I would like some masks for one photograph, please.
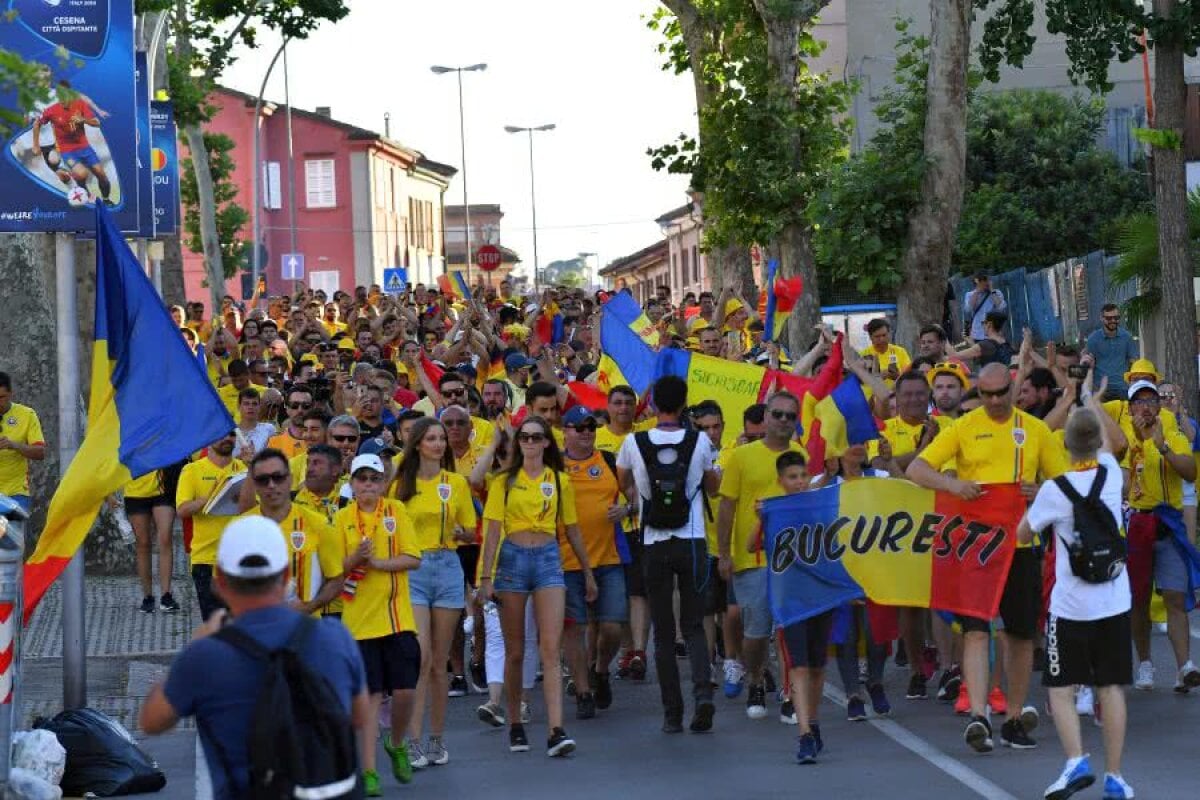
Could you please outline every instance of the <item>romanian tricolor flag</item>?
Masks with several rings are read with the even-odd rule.
[[[635,301],[628,294],[619,293],[602,307],[600,333],[602,355],[598,365],[598,386],[605,392],[618,385],[629,385],[640,395],[646,392],[654,379],[656,353],[652,347],[628,322],[630,312],[641,313]]]
[[[860,478],[822,489],[765,500],[762,509],[770,601],[777,625],[790,625],[863,597],[884,605],[931,608],[988,620],[996,615],[1016,545],[1016,530],[1025,507],[1018,484],[988,484],[981,499],[967,502],[953,495],[921,488],[907,481],[881,478]]]
[[[184,342],[170,316],[103,204],[97,204],[96,296],[92,375],[86,436],[50,502],[45,528],[24,569],[25,620],[86,538],[104,500],[134,478],[179,462],[232,430],[235,425],[200,364]]]
[[[768,276],[765,293],[765,306],[763,310],[764,330],[764,341],[774,341],[781,333],[802,291],[803,283],[799,276],[785,279],[776,277],[778,266],[777,260],[770,260],[768,267]]]
[[[455,271],[447,274],[438,275],[436,279],[440,290],[443,294],[458,300],[464,300],[472,295],[462,272]]]
[[[626,292],[618,292],[602,307],[606,319],[614,319],[626,326],[650,348],[658,347],[659,341],[659,332],[651,322],[631,295]]]

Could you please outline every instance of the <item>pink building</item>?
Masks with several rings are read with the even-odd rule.
[[[382,282],[384,268],[407,267],[410,282],[431,282],[444,271],[444,196],[456,168],[427,159],[423,154],[382,135],[333,119],[328,107],[313,112],[292,108],[293,172],[289,175],[286,107],[263,102],[259,127],[262,174],[260,193],[262,268],[271,294],[291,292],[291,282],[282,278],[282,257],[290,252],[304,254],[306,285],[331,293],[337,289],[352,291],[355,286]],[[206,130],[229,136],[234,142],[235,174],[239,204],[253,212],[253,164],[256,97],[222,87],[209,99],[218,109]],[[184,250],[184,275],[188,299],[208,301],[202,255]],[[241,276],[227,281],[227,292],[236,298],[244,296]],[[294,233],[289,210],[289,177],[295,184],[295,212]],[[253,238],[253,215],[245,230],[246,240]]]

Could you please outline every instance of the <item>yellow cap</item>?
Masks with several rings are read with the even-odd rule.
[[[740,310],[744,308],[744,304],[739,298],[730,298],[726,303],[724,308],[725,316],[728,317]]]
[[[315,354],[311,353],[305,353],[299,360],[298,364],[319,364],[319,359]]]
[[[928,382],[931,388],[937,376],[942,375],[950,375],[959,379],[965,389],[969,388],[970,384],[969,377],[965,369],[962,364],[956,361],[946,361],[940,362],[930,369],[926,376]]]
[[[354,342],[347,338],[343,338],[338,341],[337,346],[337,350],[346,350],[354,352],[356,349]]]

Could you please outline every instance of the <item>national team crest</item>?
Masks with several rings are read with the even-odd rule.
[[[442,503],[448,503],[451,498],[452,489],[449,483],[440,483],[437,488],[438,495]]]
[[[543,482],[541,485],[541,492],[544,498],[549,499],[553,497],[555,489],[553,484],[549,482]]]
[[[588,470],[588,474],[590,478],[595,479],[600,478],[601,474],[601,468],[597,465],[592,465]]]
[[[15,426],[17,423],[17,419],[14,417],[9,417],[6,422],[10,426]]]
[[[389,517],[384,517],[382,522],[385,530],[389,536],[394,535],[396,530],[396,522],[394,517],[388,516]]]
[[[292,546],[295,551],[300,551],[302,550],[306,540],[306,533],[302,530],[293,530],[290,535],[290,538]]]
[[[1019,447],[1023,446],[1026,436],[1025,429],[1021,428],[1012,428],[1012,435],[1014,443]]]

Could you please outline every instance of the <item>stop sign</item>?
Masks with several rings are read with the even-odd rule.
[[[500,266],[502,260],[502,256],[498,247],[489,244],[479,247],[476,253],[476,265],[482,270],[488,272],[495,270]]]

